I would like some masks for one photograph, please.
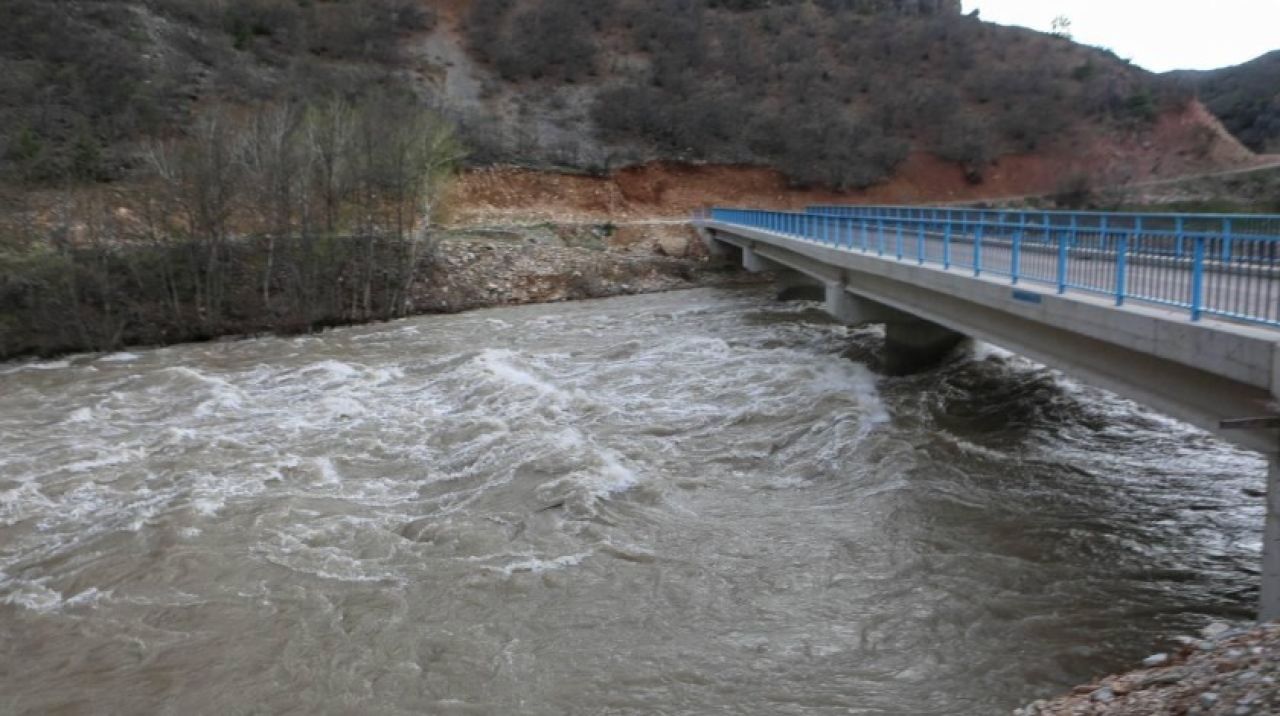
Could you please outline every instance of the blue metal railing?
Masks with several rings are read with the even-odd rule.
[[[1060,293],[1078,291],[1107,296],[1121,306],[1130,300],[1185,309],[1193,321],[1207,315],[1280,327],[1280,216],[1029,211],[927,207],[863,206],[814,206],[801,213],[721,208],[711,209],[708,218],[886,258],[970,271],[976,276],[999,276],[1016,285],[1023,282],[1053,286]]]

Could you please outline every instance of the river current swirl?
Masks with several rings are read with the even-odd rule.
[[[994,714],[1126,665],[1214,619],[1248,619],[1256,591],[1265,462],[1184,425],[997,349],[980,346],[923,375],[887,378],[873,370],[879,333],[833,323],[811,304],[779,304],[763,291],[702,291],[483,311],[327,332],[0,366],[0,713],[757,714]]]

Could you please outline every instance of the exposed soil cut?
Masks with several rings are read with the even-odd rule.
[[[619,170],[605,177],[557,173],[510,167],[487,167],[466,171],[449,195],[447,224],[470,225],[507,222],[574,221],[621,221],[657,217],[682,218],[697,209],[713,205],[737,205],[795,210],[814,203],[872,203],[885,204],[969,202],[1054,193],[1070,178],[1083,177],[1096,186],[1114,186],[1240,169],[1264,164],[1273,158],[1255,155],[1230,136],[1202,106],[1194,102],[1181,112],[1166,114],[1148,131],[1102,138],[1079,137],[1045,152],[1003,157],[987,170],[980,184],[969,181],[962,167],[922,152],[911,155],[891,181],[860,191],[843,192],[792,187],[782,173],[769,168],[658,162]]]

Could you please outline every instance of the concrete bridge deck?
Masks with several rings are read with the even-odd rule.
[[[1182,257],[1124,252],[1124,244],[1071,245],[1072,238],[1026,241],[1026,235],[984,236],[981,225],[950,227],[844,217],[833,228],[811,214],[719,210],[693,221],[714,254],[739,254],[747,270],[777,272],[820,285],[828,313],[851,324],[885,323],[887,352],[905,364],[939,358],[965,336],[985,340],[1167,413],[1269,457],[1270,469],[1260,616],[1280,619],[1280,421],[1280,329],[1265,320],[1280,297],[1280,263],[1252,247],[1222,262],[1223,254],[1205,251],[1209,238]],[[1207,291],[1234,307],[1257,307],[1258,312],[1231,320],[1188,310],[1206,304]],[[1262,419],[1237,428],[1223,427],[1254,417]]]

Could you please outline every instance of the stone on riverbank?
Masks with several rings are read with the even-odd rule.
[[[1078,687],[1072,694],[1049,701],[1040,700],[1014,711],[1014,716],[1257,716],[1280,714],[1280,622],[1248,631],[1233,630],[1225,624],[1215,624],[1205,629],[1202,640],[1184,639],[1185,646],[1176,654],[1158,654],[1143,660],[1144,667],[1130,673],[1105,677],[1087,686]]]

